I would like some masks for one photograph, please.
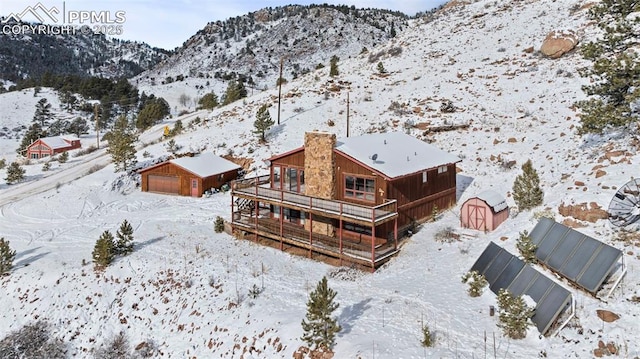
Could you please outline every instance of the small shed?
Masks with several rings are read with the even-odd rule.
[[[140,170],[141,178],[141,191],[200,197],[208,190],[212,188],[219,188],[226,183],[237,178],[239,170],[243,168],[232,162],[211,153],[205,153],[191,157],[183,157],[166,161],[156,165]]]
[[[56,136],[54,137],[46,137],[38,139],[29,145],[26,150],[26,157],[30,159],[38,159],[47,157],[81,147],[80,141],[78,138],[67,136]]]
[[[509,210],[505,198],[498,193],[492,190],[487,190],[480,193],[474,197],[470,198],[463,203],[460,214],[462,227],[485,231],[490,231],[494,230],[509,217]]]

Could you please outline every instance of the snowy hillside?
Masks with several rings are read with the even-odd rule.
[[[66,342],[69,357],[89,357],[120,331],[127,336],[131,353],[142,343],[154,343],[163,358],[290,358],[303,343],[301,338],[308,294],[325,274],[340,306],[335,313],[342,328],[336,339],[335,358],[590,358],[600,342],[615,344],[621,358],[640,357],[638,240],[621,241],[621,233],[606,220],[591,222],[563,215],[567,206],[585,204],[589,209],[606,208],[617,189],[637,174],[638,140],[628,133],[581,137],[575,132],[579,122],[572,103],[584,97],[577,69],[585,63],[575,51],[552,61],[537,51],[550,30],[571,29],[585,42],[594,37],[595,27],[587,22],[584,0],[493,1],[483,0],[472,3],[452,2],[431,21],[417,19],[393,40],[339,63],[340,75],[331,79],[327,66],[284,84],[280,123],[270,130],[267,145],[260,145],[252,132],[257,109],[267,102],[272,119],[277,119],[277,89],[263,91],[225,107],[182,117],[186,132],[174,138],[184,151],[209,151],[253,160],[248,176],[265,173],[264,159],[302,146],[304,132],[317,129],[345,136],[348,107],[351,136],[372,132],[405,131],[459,157],[458,205],[405,241],[399,254],[374,274],[339,268],[213,232],[215,217],[230,218],[230,195],[224,192],[197,199],[140,192],[132,178],[114,172],[102,149],[88,157],[76,157],[52,173],[40,173],[41,163],[27,165],[28,181],[14,185],[0,184],[0,196],[13,199],[0,207],[0,233],[18,253],[12,273],[2,279],[0,338],[30,322],[43,318],[52,324],[52,335]],[[461,279],[491,240],[513,253],[519,232],[532,230],[541,211],[577,226],[577,230],[622,250],[628,274],[606,303],[541,269],[571,292],[576,301],[576,317],[557,336],[541,337],[533,328],[523,340],[504,338],[488,308],[496,305],[495,295],[487,289],[480,298],[470,298]],[[493,233],[475,232],[459,228],[460,204],[483,190],[492,189],[506,196],[508,205],[515,206],[509,192],[525,160],[531,159],[540,176],[545,204],[531,211],[516,212]],[[130,256],[120,257],[102,273],[94,273],[90,253],[103,230],[116,231],[125,218],[134,226],[135,250]],[[157,143],[163,123],[144,134],[137,159],[142,162],[168,154],[165,141]],[[451,226],[461,237],[450,242],[435,241],[435,234]],[[434,347],[421,347],[423,322],[435,335]],[[464,123],[468,128],[429,133],[429,126]],[[596,315],[599,308],[619,314],[617,322],[604,322]],[[92,165],[94,161],[107,167],[88,171],[73,170],[73,166]],[[254,299],[248,294],[254,285],[265,289]],[[379,74],[377,63],[382,62],[388,73]],[[62,176],[67,169],[80,176]]]

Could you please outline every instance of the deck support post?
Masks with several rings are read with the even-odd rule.
[[[340,262],[340,266],[342,266],[343,256],[343,224],[342,215],[340,215],[339,220],[339,244]],[[340,213],[342,213],[342,203],[340,203]]]
[[[280,250],[282,251],[284,250],[283,243],[283,208],[280,204],[279,209],[279,216],[280,242]]]
[[[313,238],[313,221],[311,212],[309,212],[309,245],[310,243],[309,251],[309,255],[308,253],[309,258],[312,258],[312,254]]]
[[[394,220],[394,250],[397,250],[398,240],[398,224],[397,217],[398,219],[397,215]]]
[[[376,234],[375,227],[375,210],[372,210],[371,221],[371,229],[372,227],[371,234],[371,271],[374,272],[375,270],[375,242]]]

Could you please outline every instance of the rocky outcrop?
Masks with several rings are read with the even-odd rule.
[[[575,48],[578,42],[578,39],[576,35],[573,31],[551,31],[546,37],[540,49],[541,53],[550,58],[555,59],[562,56]]]
[[[563,216],[567,217],[571,217],[578,220],[594,223],[598,220],[603,219],[607,219],[608,215],[607,211],[603,209],[595,202],[588,203],[590,204],[584,203],[569,205],[561,204],[558,208],[558,212]]]

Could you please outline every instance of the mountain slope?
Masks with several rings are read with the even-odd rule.
[[[8,80],[14,82],[29,78],[39,79],[46,73],[61,75],[65,74],[86,76],[93,75],[113,78],[124,77],[128,78],[150,68],[169,55],[168,51],[156,48],[151,48],[148,44],[110,38],[106,38],[103,34],[89,34],[78,29],[75,34],[62,33],[58,36],[46,33],[34,33],[30,34],[7,32],[0,33],[0,79]],[[20,24],[10,22],[3,26],[16,26]],[[51,28],[60,28],[55,25]]]
[[[371,48],[386,41],[402,31],[407,25],[408,17],[401,13],[375,9],[360,9],[344,6],[324,5],[294,6],[267,8],[223,21],[212,22],[189,39],[184,44],[174,55],[151,70],[139,75],[138,79],[159,83],[169,77],[212,77],[217,79],[244,78],[251,84],[256,83],[260,88],[264,86],[274,87],[278,76],[280,60],[284,59],[285,70],[283,76],[289,80],[309,71],[319,64],[327,66],[331,56],[336,55],[342,59],[357,55],[364,48]]]

